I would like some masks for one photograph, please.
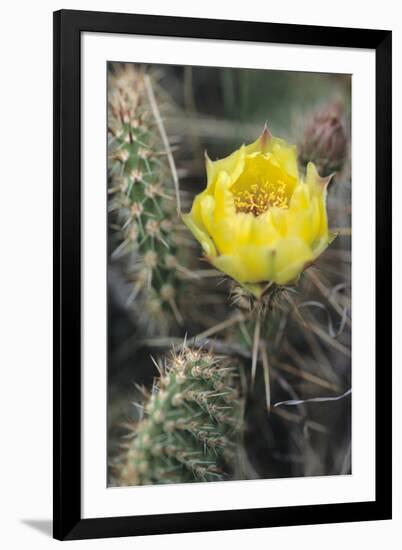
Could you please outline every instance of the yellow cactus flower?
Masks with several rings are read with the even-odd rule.
[[[268,282],[284,285],[295,281],[306,266],[316,259],[325,249],[334,237],[328,230],[326,206],[326,189],[331,177],[321,179],[313,163],[308,163],[305,181],[300,177],[297,165],[296,147],[274,136],[265,128],[261,136],[252,144],[244,145],[227,157],[213,162],[206,156],[207,188],[195,197],[190,213],[183,215],[184,222],[200,243],[207,258],[215,268],[225,273],[258,296]]]

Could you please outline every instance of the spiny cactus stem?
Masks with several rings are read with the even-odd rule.
[[[226,368],[221,360],[217,361],[212,355],[186,348],[180,354],[174,355],[162,374],[155,390],[148,398],[144,408],[145,416],[138,426],[137,435],[127,453],[127,460],[122,470],[122,484],[143,483],[164,483],[177,476],[177,480],[188,481],[221,479],[224,475],[222,465],[233,450],[232,437],[239,431],[241,410],[237,389],[234,385],[233,368]],[[219,383],[219,391],[214,387]]]

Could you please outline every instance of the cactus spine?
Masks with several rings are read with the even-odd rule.
[[[133,433],[133,438],[127,446],[125,458],[120,474],[119,485],[139,485],[223,480],[227,478],[241,424],[242,408],[237,387],[236,367],[230,366],[227,360],[196,350],[185,348],[179,355],[174,354],[164,367],[164,371],[144,405],[144,416]]]
[[[114,231],[112,259],[124,258],[124,268],[129,287],[127,294],[127,305],[132,308],[138,307],[140,314],[136,316],[148,333],[168,333],[171,326],[181,322],[179,302],[183,282],[181,262],[187,262],[187,249],[181,245],[179,221],[177,215],[171,175],[162,142],[149,104],[143,72],[137,67],[130,65],[113,65],[109,73],[108,88],[109,178],[109,207],[111,226]]]

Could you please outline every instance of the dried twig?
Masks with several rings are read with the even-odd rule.
[[[273,407],[284,406],[282,405],[290,406],[294,406],[306,403],[317,402],[325,402],[341,400],[352,393],[352,389],[350,388],[342,394],[337,396],[323,397],[317,397],[309,398],[302,400],[287,400],[278,402],[273,405]]]
[[[166,152],[173,180],[176,195],[177,207],[177,213],[179,217],[181,213],[181,205],[178,175],[170,145],[164,125],[159,111],[149,75],[145,75],[144,79],[147,93],[153,114],[157,124]]]
[[[253,388],[255,380],[257,362],[258,360],[258,354],[260,343],[261,318],[261,313],[259,309],[258,312],[254,330],[252,353],[251,377],[251,389]]]
[[[261,350],[261,356],[263,368],[266,398],[267,411],[269,412],[271,408],[271,394],[270,383],[269,364],[267,351],[265,343],[260,346]]]

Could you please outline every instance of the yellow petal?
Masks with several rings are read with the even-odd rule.
[[[328,237],[328,223],[326,205],[327,187],[332,177],[332,175],[325,178],[320,177],[314,164],[310,162],[307,167],[306,178],[306,183],[309,187],[311,196],[316,198],[319,212],[320,224],[317,233],[317,239],[324,239]]]
[[[250,190],[251,185],[257,183],[269,183],[275,186],[280,185],[285,185],[285,195],[289,201],[297,184],[296,178],[290,175],[285,171],[281,167],[273,155],[269,154],[264,155],[257,152],[246,155],[243,169],[235,181],[231,183],[230,188],[233,193],[238,193],[246,190]]]
[[[240,247],[231,255],[224,255],[214,258],[212,262],[215,267],[241,283],[256,283],[270,280],[274,252],[270,247],[253,245]]]
[[[268,215],[273,225],[281,237],[286,237],[288,233],[288,222],[289,212],[288,210],[274,207],[268,211]]]
[[[256,152],[265,154],[269,152],[272,146],[271,142],[272,142],[273,137],[266,125],[261,135],[254,142],[250,144],[245,147],[245,151],[247,155],[252,154]]]
[[[209,236],[194,220],[190,213],[182,215],[183,221],[188,228],[193,234],[195,238],[199,241],[206,255],[210,257],[216,256],[217,254],[216,248],[212,240]]]
[[[310,203],[310,187],[302,182],[300,182],[296,187],[291,198],[289,206],[290,210],[302,210],[308,208]]]
[[[279,242],[275,250],[273,265],[271,280],[280,285],[292,282],[301,272],[304,268],[305,264],[311,261],[314,257],[310,248],[303,240],[296,237],[290,237]]]
[[[202,200],[204,196],[208,194],[205,190],[203,192],[196,196],[194,199],[191,211],[191,215],[194,220],[198,225],[202,226],[203,224],[202,220],[201,207]]]
[[[337,236],[337,234],[328,231],[328,235],[312,243],[312,249],[314,257],[315,258],[316,258],[323,253],[330,244],[334,241]]]
[[[240,283],[241,286],[250,293],[254,295],[256,298],[260,298],[266,286],[266,282],[262,283]]]
[[[209,235],[212,235],[213,229],[213,218],[215,207],[215,200],[213,196],[209,195],[203,195],[200,200],[200,212],[202,223]]]
[[[257,152],[265,155],[266,154],[271,153],[278,165],[283,170],[289,175],[297,179],[298,177],[297,150],[295,145],[289,144],[285,140],[272,136],[267,127],[265,127],[263,132],[256,141],[246,146],[245,148],[246,156]]]
[[[218,221],[214,225],[212,234],[216,247],[221,254],[231,254],[239,248],[237,247],[250,243],[250,236],[253,220],[252,214],[234,214]]]
[[[272,216],[270,211],[269,211],[255,218],[252,214],[244,214],[252,218],[252,221],[250,229],[250,243],[257,245],[265,245],[273,247],[280,238],[280,234],[278,230],[272,221]]]
[[[213,193],[215,185],[221,172],[226,172],[233,184],[242,171],[244,166],[245,151],[245,147],[244,145],[229,156],[219,160],[213,161],[206,157],[207,183],[207,188]]]
[[[257,152],[265,154],[268,153],[273,153],[278,156],[278,159],[283,166],[287,166],[289,173],[295,177],[298,175],[297,164],[297,150],[295,145],[287,143],[285,140],[272,136],[272,135],[266,126],[263,132],[253,143],[246,146],[246,155]]]
[[[313,242],[322,237],[320,233],[321,225],[321,219],[322,213],[320,207],[318,197],[314,197],[303,209],[298,206],[292,206],[289,211],[288,218],[289,236],[297,237],[303,239],[307,244],[312,245]]]
[[[309,162],[307,166],[306,173],[306,182],[314,193],[326,195],[327,188],[330,182],[334,175],[334,173],[326,177],[321,177],[318,172],[316,167],[313,162]]]
[[[271,152],[278,162],[281,168],[294,178],[298,178],[297,151],[296,146],[288,144],[287,142],[281,139],[277,138],[273,138]]]
[[[214,194],[215,203],[214,218],[216,222],[224,218],[235,215],[236,211],[233,194],[231,192],[229,188],[231,184],[231,181],[229,177],[225,172],[221,172],[219,175],[215,185]]]

